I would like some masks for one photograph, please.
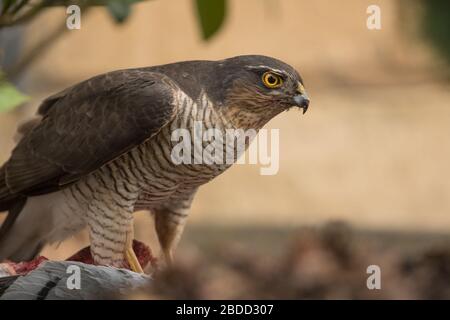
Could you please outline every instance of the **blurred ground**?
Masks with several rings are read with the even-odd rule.
[[[199,247],[185,250],[180,256],[176,266],[157,275],[150,289],[134,298],[194,299],[450,299],[450,236],[424,234],[416,235],[389,233],[357,232],[342,222],[334,222],[319,228],[305,228],[288,230],[228,228],[212,231],[208,228],[195,228],[195,242]],[[381,290],[369,290],[365,284],[369,275],[366,271],[369,265],[378,265],[381,270]],[[220,246],[217,240],[222,237],[234,240]]]
[[[260,176],[258,166],[238,165],[201,189],[194,203],[190,220],[178,254],[180,265],[175,277],[186,274],[191,278],[194,291],[178,293],[162,287],[155,295],[175,297],[255,297],[256,291],[262,297],[403,297],[410,298],[433,297],[423,286],[442,285],[441,276],[448,275],[441,265],[447,264],[450,226],[450,175],[448,170],[450,155],[450,93],[442,62],[413,32],[416,19],[402,1],[377,1],[382,10],[382,31],[369,31],[366,27],[366,8],[372,1],[350,1],[331,3],[327,1],[231,1],[229,18],[223,30],[209,44],[201,41],[189,2],[152,1],[137,6],[129,22],[123,27],[115,26],[103,10],[92,9],[83,21],[81,30],[68,32],[20,78],[20,84],[33,98],[28,107],[0,117],[0,159],[5,160],[13,145],[12,138],[17,123],[31,114],[43,97],[95,74],[115,69],[158,64],[189,59],[218,59],[238,54],[255,53],[275,56],[297,67],[301,72],[312,100],[310,111],[304,116],[294,111],[280,115],[268,127],[280,129],[280,172],[274,176]],[[337,254],[322,241],[323,234],[301,226],[321,226],[329,220],[344,220],[356,229],[348,241],[355,244],[345,262],[330,257]],[[23,33],[26,48],[65,19],[63,10],[53,10],[35,21]],[[368,292],[365,286],[367,264],[384,264],[387,276],[384,282],[390,289],[381,293]],[[88,243],[87,235],[83,233],[58,247],[45,249],[44,255],[54,259],[65,258]],[[149,215],[140,212],[137,216],[137,238],[157,247]],[[217,271],[221,280],[207,284],[212,287],[199,288],[198,278]],[[286,293],[275,286],[274,279],[286,281]],[[440,297],[450,297],[447,288],[436,294]],[[251,274],[256,275],[247,286],[244,278]],[[234,287],[242,284],[242,291],[234,292]],[[314,284],[304,284],[306,278]],[[326,269],[316,268],[314,262]]]

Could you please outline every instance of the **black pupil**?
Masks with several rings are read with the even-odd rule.
[[[268,83],[273,85],[274,84],[278,81],[277,80],[274,76],[270,75],[269,75],[268,79]]]

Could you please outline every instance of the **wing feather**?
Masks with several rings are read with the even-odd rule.
[[[37,112],[42,116],[42,120],[26,133],[13,151],[11,157],[5,165],[6,184],[11,193],[19,193],[23,195],[32,195],[46,193],[59,188],[68,183],[76,181],[81,177],[92,172],[150,138],[158,132],[174,117],[176,110],[174,103],[174,91],[178,87],[165,75],[143,69],[131,69],[133,70],[116,71],[95,77],[63,91],[45,100]]]

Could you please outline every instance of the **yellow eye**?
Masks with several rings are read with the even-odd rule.
[[[265,86],[272,89],[272,88],[276,88],[281,86],[283,82],[283,79],[278,75],[271,72],[267,72],[263,74],[262,79],[263,82]]]

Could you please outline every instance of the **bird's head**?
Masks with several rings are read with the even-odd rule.
[[[299,74],[294,68],[287,64],[274,58],[263,56],[249,55],[251,56],[239,56],[217,62],[221,81],[220,85],[224,88],[223,105],[237,109],[242,112],[271,118],[281,112],[295,106],[303,110],[303,114],[307,111],[310,101],[304,87],[303,81]]]

